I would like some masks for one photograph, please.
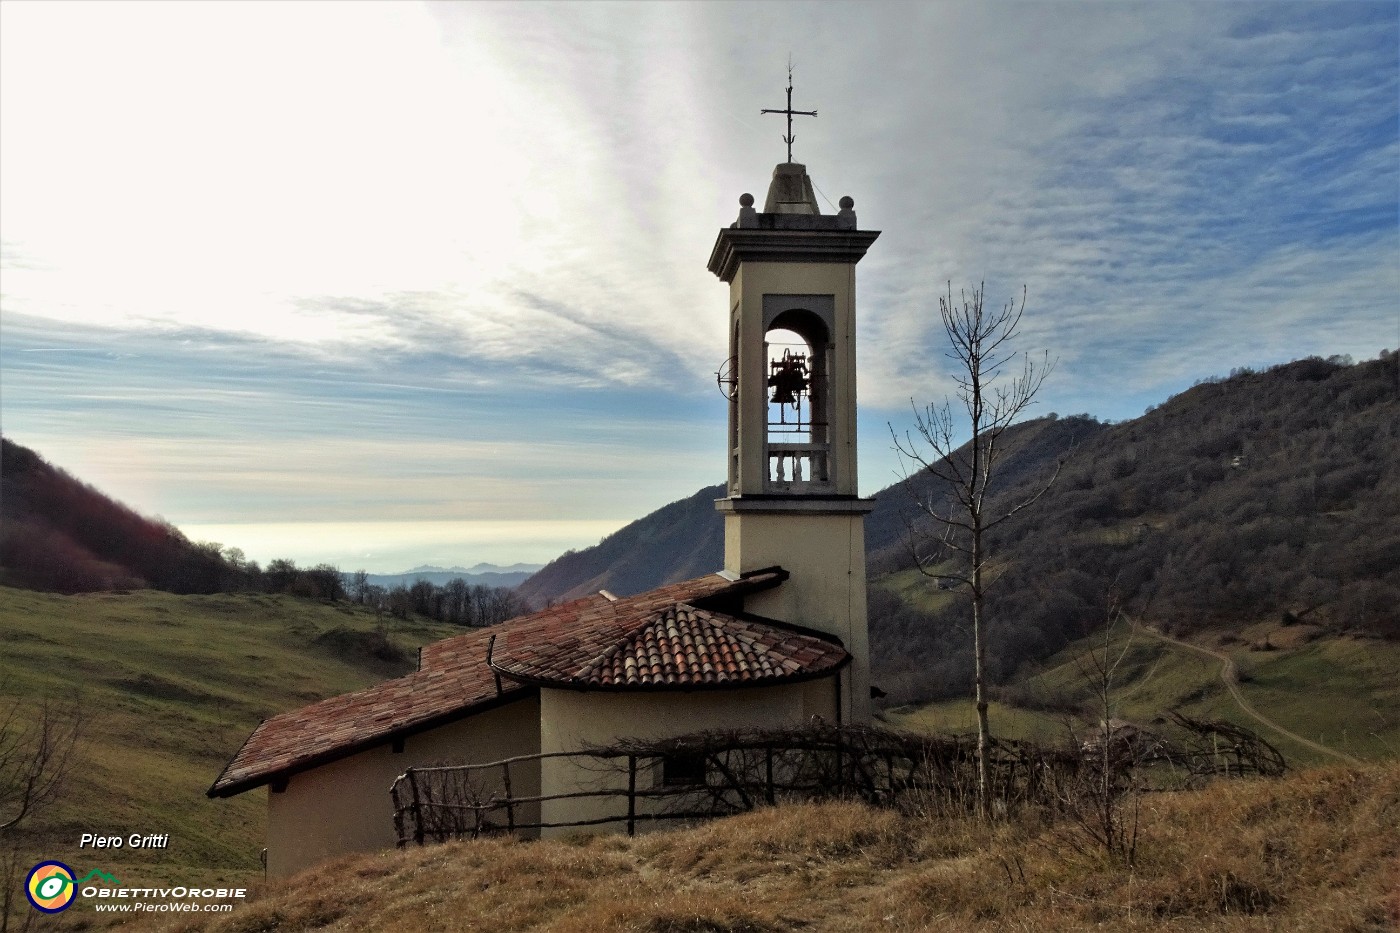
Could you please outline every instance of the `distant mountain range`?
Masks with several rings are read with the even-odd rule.
[[[458,566],[447,568],[435,565],[421,565],[403,573],[405,574],[424,573],[449,573],[470,575],[488,573],[533,573],[541,569],[545,565],[536,563],[517,563],[505,566],[488,563],[478,563],[469,568]]]
[[[400,585],[411,586],[415,581],[424,580],[440,587],[454,579],[463,579],[466,583],[496,587],[516,587],[542,568],[544,565],[520,563],[504,566],[487,563],[479,563],[469,568],[457,566],[448,568],[432,565],[423,565],[398,574],[368,574],[368,583],[390,589]]]
[[[1085,415],[1027,421],[1009,432],[992,503],[1016,501],[1048,476],[1057,457],[1068,458],[1057,483],[1039,502],[991,537],[997,581],[991,590],[989,647],[994,678],[1003,680],[1103,625],[1112,602],[1178,635],[1216,626],[1234,631],[1261,620],[1313,626],[1321,633],[1400,639],[1400,371],[1394,351],[1366,363],[1311,358],[1203,382],[1128,421],[1108,425]],[[947,492],[925,473],[878,492],[866,528],[873,661],[881,686],[901,701],[962,694],[971,680],[963,593],[940,590],[914,570],[904,536],[914,497],[945,504]],[[518,588],[535,605],[605,588],[622,596],[722,567],[723,521],[712,505],[724,489],[713,485],[626,526],[593,547],[561,555]]]

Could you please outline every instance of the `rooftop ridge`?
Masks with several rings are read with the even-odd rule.
[[[638,635],[647,628],[655,624],[680,605],[685,605],[679,602],[658,609],[647,616],[640,617],[630,631],[626,631],[611,647],[593,659],[582,663],[572,677],[585,680],[590,671],[600,670],[611,658],[628,649]]]

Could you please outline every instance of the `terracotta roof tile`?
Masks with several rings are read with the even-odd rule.
[[[275,777],[358,751],[393,737],[437,724],[460,712],[527,695],[532,690],[517,683],[505,682],[498,698],[495,675],[484,662],[490,629],[451,639],[459,643],[455,663],[444,663],[352,693],[340,695],[270,718],[259,725],[210,789],[211,796],[228,796],[266,783]],[[469,647],[475,647],[475,659],[471,659]]]
[[[741,609],[743,595],[780,584],[788,575],[776,568],[736,579],[714,574],[618,600],[593,595],[423,647],[415,673],[275,716],[259,725],[211,787],[210,796],[230,796],[290,774],[530,694],[533,683],[601,689],[692,688],[766,682],[823,673],[840,666],[849,656],[832,641],[724,613],[725,608]]]
[[[531,625],[512,628],[494,647],[492,665],[504,675],[540,685],[609,689],[676,687],[682,689],[744,683],[766,683],[829,672],[847,661],[848,655],[841,646],[821,637],[676,601],[668,594],[656,599],[649,595],[600,607],[573,620],[566,638],[555,621],[541,614]]]

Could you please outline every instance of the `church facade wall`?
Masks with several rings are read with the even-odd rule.
[[[388,849],[396,844],[390,788],[395,778],[409,767],[488,762],[540,752],[540,701],[532,694],[517,701],[404,739],[403,751],[396,754],[388,743],[290,777],[284,791],[268,793],[267,869],[270,877],[286,876],[322,860],[347,853]],[[539,794],[539,768],[529,766],[512,770],[512,791],[520,797]],[[532,803],[520,810],[520,822],[536,822],[538,811]],[[499,777],[493,774],[481,780],[487,792],[499,788]]]
[[[600,691],[583,692],[542,688],[540,692],[540,739],[542,752],[568,752],[591,746],[606,746],[623,738],[656,739],[709,730],[797,727],[818,715],[830,722],[836,719],[836,682],[831,676],[800,683],[722,691],[616,693]],[[626,761],[609,770],[588,759],[558,758],[541,761],[541,787],[544,795],[582,790],[627,790]],[[628,807],[623,796],[543,801],[543,822],[565,822],[625,814]],[[625,823],[613,823],[595,827],[545,829],[544,836],[561,836],[579,832],[625,832]],[[639,776],[638,787],[645,790],[660,783],[661,775],[654,768]],[[637,831],[666,827],[666,821],[643,821]],[[640,801],[639,812],[646,812],[647,801]]]
[[[747,596],[745,611],[836,636],[854,659],[840,674],[843,678],[843,722],[868,723],[871,713],[863,514],[805,514],[774,511],[725,514],[726,569],[736,573],[779,564],[791,574],[788,581],[779,587]]]

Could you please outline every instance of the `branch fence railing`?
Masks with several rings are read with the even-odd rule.
[[[492,835],[619,825],[631,836],[644,824],[700,821],[787,802],[840,798],[859,800],[871,805],[972,812],[977,805],[976,736],[924,736],[871,727],[816,725],[801,729],[706,732],[657,741],[625,740],[613,746],[525,755],[487,763],[408,768],[391,787],[398,846]],[[1066,789],[1105,765],[1124,774],[1163,764],[1192,779],[1208,776],[1282,773],[1283,761],[1274,748],[1240,727],[1180,719],[1186,738],[1168,741],[1156,737],[1106,756],[1076,747],[1047,747],[1027,742],[993,740],[990,755],[991,798],[1004,808],[1035,804],[1059,808]],[[571,791],[540,793],[541,774],[551,768],[569,772]],[[560,801],[576,801],[573,807],[549,806]]]
[[[392,785],[395,825],[399,846],[492,834],[619,824],[631,835],[644,823],[698,821],[790,801],[847,798],[882,806],[938,787],[943,795],[972,800],[976,788],[969,784],[976,741],[970,737],[931,738],[860,727],[816,727],[802,730],[703,733],[656,742],[627,741],[611,747],[527,755],[489,763],[407,769]],[[1000,796],[1023,798],[1039,793],[1049,761],[1043,751],[1024,743],[999,742],[993,771]],[[575,774],[591,777],[573,790],[548,794],[519,792],[528,774],[531,784],[551,760],[564,762]],[[582,817],[543,819],[546,803],[571,800],[599,802]],[[1061,755],[1067,765],[1074,756]]]

